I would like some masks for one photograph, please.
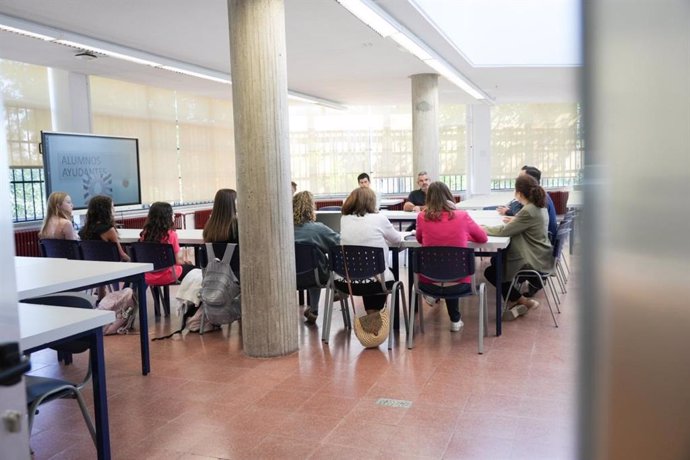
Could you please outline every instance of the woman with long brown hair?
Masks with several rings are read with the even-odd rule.
[[[202,235],[204,242],[223,242],[238,243],[238,226],[236,204],[237,193],[234,189],[219,189],[216,193],[212,210],[211,215],[204,228]]]
[[[468,241],[483,243],[487,241],[486,232],[464,211],[456,209],[451,192],[443,182],[436,181],[429,185],[426,195],[425,210],[418,214],[416,224],[416,239],[423,247],[430,246],[436,246],[467,247]],[[437,283],[420,276],[420,282],[425,284],[425,291],[437,293],[439,298],[443,298],[443,294],[457,295],[471,292],[471,278],[467,277],[450,283]],[[445,298],[446,307],[451,321],[450,330],[456,332],[462,330],[463,324],[459,308],[459,298]]]
[[[546,193],[536,180],[528,175],[520,175],[515,181],[515,199],[524,206],[514,217],[505,219],[506,224],[484,228],[489,236],[507,236],[512,239],[505,255],[504,269],[502,287],[503,295],[507,302],[507,307],[503,315],[503,320],[512,320],[532,309],[538,307],[539,303],[533,299],[525,297],[515,287],[509,292],[512,279],[519,270],[528,268],[547,273],[553,269],[553,249],[548,236],[548,212],[546,206]],[[495,286],[496,282],[496,266],[492,263],[484,272],[486,279]],[[540,286],[539,281],[532,276],[517,281],[528,281],[534,287]]]

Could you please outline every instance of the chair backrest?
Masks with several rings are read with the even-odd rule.
[[[240,249],[238,244],[236,244],[234,252],[232,256],[230,265],[237,279],[240,280]],[[216,257],[222,259],[229,242],[213,242],[213,250]],[[198,258],[199,256],[198,267],[204,268],[208,263],[208,256],[205,245],[200,245],[198,252]]]
[[[152,242],[135,242],[130,245],[130,254],[132,262],[137,262],[152,263],[154,267],[154,271],[160,271],[171,267],[176,264],[176,260],[172,245],[168,243]]]
[[[329,247],[329,262],[331,271],[343,278],[348,278],[352,281],[365,280],[375,277],[384,273],[387,268],[383,249],[379,247],[348,245]]]
[[[471,276],[475,273],[475,253],[473,249],[468,248],[441,246],[428,246],[415,249],[413,253],[413,271],[415,275],[423,275],[424,277],[437,282],[448,282]]]
[[[564,228],[560,228],[557,233],[556,237],[553,244],[553,257],[557,262],[561,257],[564,244],[570,233],[570,229],[568,225]]]
[[[297,289],[306,289],[312,287],[317,287],[322,285],[319,278],[319,262],[321,251],[317,245],[312,243],[295,243],[295,255],[296,267]]]
[[[76,260],[80,260],[82,258],[79,246],[79,242],[76,240],[60,239],[41,239],[39,243],[43,257],[56,258],[64,258]]]
[[[119,261],[121,260],[117,244],[114,242],[99,240],[84,240],[80,242],[81,253],[84,260],[101,261]]]

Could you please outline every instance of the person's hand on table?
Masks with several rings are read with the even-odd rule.
[[[498,206],[497,208],[497,212],[501,215],[505,215],[508,210],[509,209],[505,206]]]
[[[506,224],[512,221],[513,219],[513,217],[511,216],[507,216],[502,219],[503,223],[507,223]]]

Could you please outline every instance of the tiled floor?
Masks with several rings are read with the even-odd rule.
[[[477,355],[476,299],[463,300],[462,309],[466,325],[463,333],[451,333],[445,307],[425,307],[426,332],[417,336],[414,350],[398,345],[393,349],[363,350],[355,338],[343,330],[340,315],[335,314],[330,345],[320,343],[320,327],[300,327],[300,352],[276,359],[254,359],[243,356],[238,325],[233,325],[228,341],[219,332],[151,343],[152,374],[141,376],[138,335],[105,338],[112,452],[115,459],[291,458],[356,459],[445,458],[480,459],[574,459],[577,277],[574,273],[568,284],[569,294],[564,296],[559,329],[555,329],[541,293],[542,307],[513,322],[505,323],[503,336],[495,337],[491,312],[485,355]],[[95,451],[74,401],[62,400],[45,405],[37,416],[31,440],[36,459],[95,459]],[[85,359],[78,358],[75,365],[63,368],[57,365],[54,352],[46,351],[32,355],[34,374],[74,376],[85,368]],[[409,408],[377,405],[379,397],[411,401]],[[152,325],[152,335],[159,335],[170,329],[170,319]],[[91,401],[90,387],[85,393]]]

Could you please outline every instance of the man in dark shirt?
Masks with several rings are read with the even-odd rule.
[[[426,171],[418,172],[417,179],[417,183],[420,188],[411,192],[408,197],[403,209],[409,212],[413,211],[418,212],[424,210],[426,206],[425,205],[426,195],[430,182],[430,180]]]

